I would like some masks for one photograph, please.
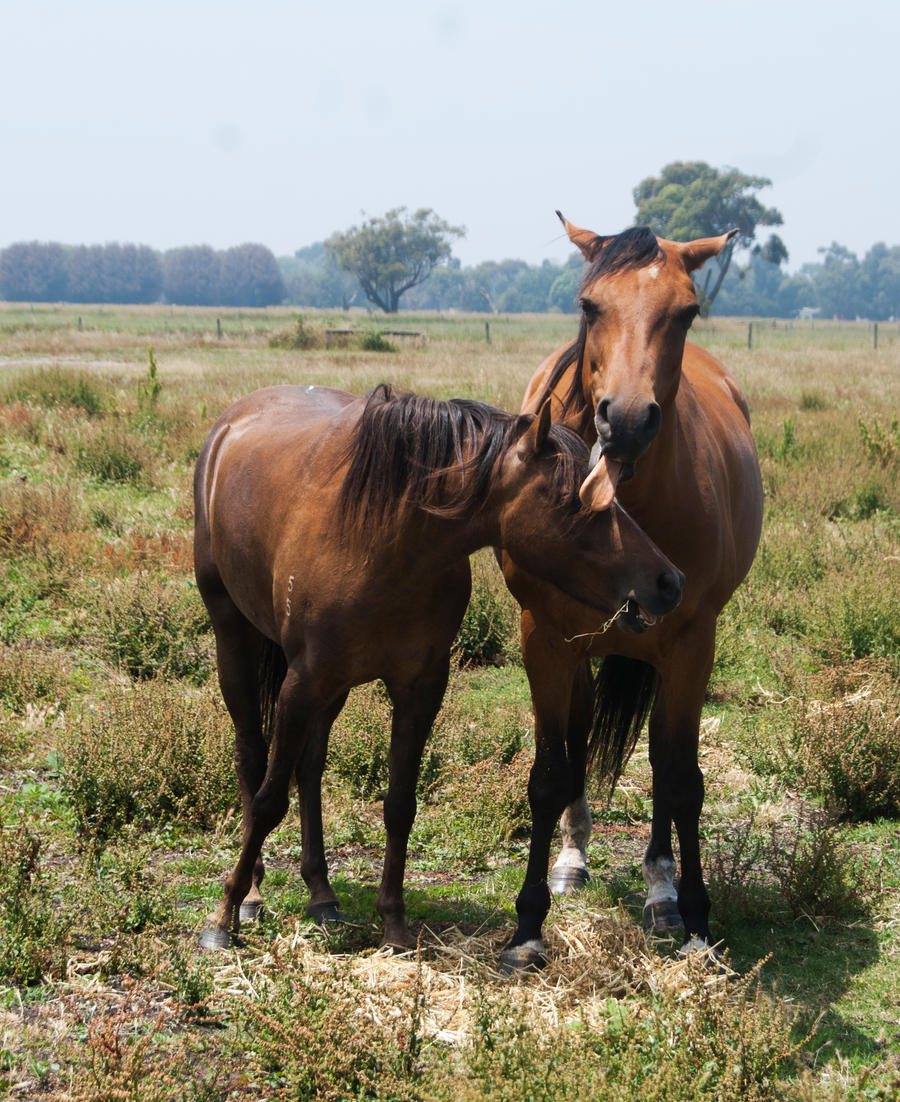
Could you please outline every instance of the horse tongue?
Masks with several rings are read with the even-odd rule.
[[[606,459],[602,454],[582,484],[579,493],[580,500],[585,507],[593,511],[602,511],[610,506],[614,498],[616,489],[622,470],[622,464],[618,461]]]

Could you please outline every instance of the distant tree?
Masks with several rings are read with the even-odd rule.
[[[438,217],[431,209],[423,208],[408,216],[405,206],[390,210],[382,217],[374,217],[342,233],[335,233],[325,243],[340,266],[357,277],[368,299],[387,313],[397,313],[401,296],[411,288],[425,281],[436,266],[447,261],[452,253],[448,238],[465,236],[465,228],[452,226]]]
[[[282,303],[287,295],[280,267],[271,250],[260,244],[249,243],[230,248],[223,253],[221,259],[221,305],[263,307]]]
[[[674,162],[664,167],[658,177],[648,177],[633,190],[633,197],[637,210],[635,224],[649,226],[658,236],[677,241],[687,241],[702,237],[719,235],[736,226],[740,232],[699,275],[698,285],[705,308],[710,307],[722,285],[735,247],[749,248],[753,243],[757,227],[779,225],[784,221],[778,209],[764,207],[753,193],[772,184],[766,177],[747,175],[733,168],[715,169],[703,161],[691,162]]]
[[[857,255],[835,241],[828,248],[822,247],[818,250],[823,256],[822,263],[815,272],[814,279],[820,308],[825,317],[854,318],[866,312],[861,292],[860,265]]]
[[[867,316],[877,320],[885,320],[900,317],[900,246],[887,247],[882,241],[872,246],[862,260],[860,274],[860,289],[862,304],[862,312]]]
[[[322,241],[296,250],[292,257],[281,257],[278,261],[284,281],[287,299],[290,303],[319,308],[339,307],[346,310],[361,296],[362,290],[356,277],[341,268]]]
[[[32,241],[16,243],[0,251],[0,296],[9,301],[62,301],[66,296],[67,270],[65,250],[61,244]]]
[[[221,305],[221,255],[207,245],[179,247],[169,250],[163,256],[163,294],[166,302],[184,305]]]

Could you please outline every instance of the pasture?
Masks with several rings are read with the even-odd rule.
[[[322,800],[331,875],[348,923],[326,931],[305,920],[296,805],[266,843],[266,912],[235,950],[199,953],[195,937],[241,847],[229,722],[216,685],[211,632],[192,575],[192,467],[210,424],[237,397],[269,383],[329,384],[361,394],[382,380],[435,397],[470,396],[515,411],[532,371],[578,324],[568,316],[402,316],[388,325],[428,336],[325,342],[326,328],[379,329],[379,318],[278,310],[230,312],[161,308],[22,307],[0,305],[0,1088],[12,1097],[68,1099],[799,1099],[893,1099],[900,1089],[900,326],[881,324],[876,351],[865,323],[753,321],[720,319],[696,322],[690,338],[722,357],[749,396],[767,499],[762,543],[753,569],[720,620],[717,658],[704,711],[700,752],[707,792],[700,832],[715,934],[726,946],[725,970],[677,958],[680,939],[643,935],[641,858],[651,828],[647,740],[641,741],[611,800],[594,795],[589,887],[554,904],[545,927],[550,960],[544,973],[511,979],[498,973],[498,952],[511,933],[527,842],[531,720],[527,681],[517,654],[517,610],[489,553],[481,551],[448,691],[424,759],[405,886],[417,951],[397,958],[376,952],[381,928],[373,905],[384,845],[381,809],[387,766],[388,700],[377,684],[354,691],[334,729]]]

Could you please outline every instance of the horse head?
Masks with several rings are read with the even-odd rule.
[[[579,490],[588,472],[588,447],[571,429],[551,423],[549,400],[537,415],[520,419],[527,427],[514,448],[510,448],[501,465],[500,492],[504,500],[499,513],[500,544],[514,564],[537,577],[550,582],[572,598],[618,619],[629,630],[640,632],[655,624],[657,618],[670,612],[680,603],[684,576],[619,504],[596,510],[579,500]]]
[[[573,225],[557,212],[572,243],[580,250],[588,264],[578,295],[582,316],[579,344],[580,385],[592,412],[597,441],[592,457],[592,474],[582,488],[582,500],[596,509],[610,504],[618,478],[628,478],[659,431],[667,405],[673,401],[678,388],[686,334],[700,309],[690,273],[721,251],[738,232],[735,228],[722,235],[683,243],[660,239],[646,227],[636,227],[607,238]]]

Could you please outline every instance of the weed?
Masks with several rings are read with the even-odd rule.
[[[4,402],[31,402],[46,408],[63,406],[81,410],[90,417],[98,415],[104,410],[104,400],[94,380],[82,373],[74,373],[62,367],[54,367],[34,370],[21,376],[3,390]]]
[[[153,347],[148,345],[148,369],[145,377],[139,380],[137,390],[137,399],[138,411],[145,416],[155,416],[162,386],[161,381],[158,377],[158,370]]]
[[[380,332],[372,331],[362,335],[359,340],[359,346],[362,351],[373,352],[397,352],[396,346],[384,338]]]
[[[321,336],[309,327],[302,316],[298,315],[295,326],[292,330],[281,331],[273,335],[268,342],[271,348],[294,350],[306,350],[321,346],[323,342]]]
[[[883,468],[894,465],[900,458],[900,420],[895,413],[891,419],[887,428],[883,428],[878,421],[873,421],[870,427],[862,418],[858,418],[858,426],[864,451],[870,462],[876,463]]]
[[[129,691],[115,693],[97,706],[84,710],[76,721],[62,758],[62,786],[72,807],[79,835],[85,848],[97,852],[128,823],[151,824],[173,820],[207,827],[236,804],[236,785],[232,760],[231,723],[211,692],[200,695],[185,693],[179,686],[160,680],[136,683]]]
[[[38,864],[40,845],[38,838],[22,821],[15,827],[4,826],[0,820],[0,946],[0,977],[11,983],[28,986],[39,983],[44,975],[59,972],[64,963],[61,940],[62,927],[55,911],[53,899]]]
[[[165,577],[138,572],[128,577],[114,580],[102,589],[95,603],[94,624],[89,632],[100,654],[134,678],[143,679],[161,676],[188,678],[195,683],[204,683],[212,671],[211,639],[208,616],[193,587],[185,584],[172,583]]]

